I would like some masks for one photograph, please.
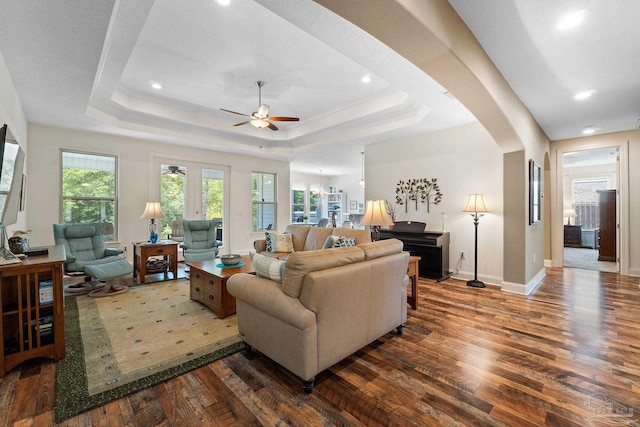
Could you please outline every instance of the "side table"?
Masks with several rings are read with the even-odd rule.
[[[255,274],[249,255],[244,255],[240,258],[245,265],[238,267],[218,267],[221,263],[220,259],[192,262],[185,263],[190,267],[190,299],[197,301],[205,305],[215,312],[219,318],[224,318],[236,312],[236,301],[235,297],[228,293],[226,286],[228,278],[238,273],[244,273]]]
[[[418,256],[411,256],[408,265],[408,269],[407,274],[409,278],[410,282],[411,290],[411,295],[407,297],[407,301],[410,305],[413,310],[417,309],[418,305],[418,288],[417,286],[419,274],[419,262],[422,258]]]
[[[144,242],[132,242],[133,248],[133,264],[134,268],[133,275],[134,279],[138,277],[141,284],[145,282],[147,260],[151,257],[158,256],[162,256],[164,260],[168,261],[168,267],[164,274],[165,279],[168,279],[168,272],[171,271],[173,275],[173,279],[177,279],[178,267],[178,249],[179,242],[168,240],[163,240],[156,243]]]

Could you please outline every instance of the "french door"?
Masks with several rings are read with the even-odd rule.
[[[165,217],[160,220],[161,237],[165,239],[168,234],[173,234],[174,225],[177,220],[188,219],[192,220],[199,219],[215,220],[218,225],[218,239],[227,242],[224,234],[226,213],[227,208],[226,203],[228,192],[228,167],[194,162],[166,159],[158,159],[159,180],[160,200]]]

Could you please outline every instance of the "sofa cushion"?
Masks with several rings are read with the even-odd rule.
[[[270,252],[293,252],[294,248],[293,246],[292,235],[288,233],[280,233],[273,231],[269,231],[265,233],[266,241],[266,250]]]
[[[327,237],[331,234],[332,230],[331,228],[313,227],[309,231],[303,249],[304,251],[311,250],[322,249]]]
[[[285,261],[257,254],[252,252],[250,255],[253,267],[258,277],[262,277],[282,284],[282,277],[285,264]]]
[[[365,259],[368,260],[377,258],[397,253],[400,253],[403,249],[403,242],[397,239],[386,239],[379,241],[359,244],[356,246],[363,250],[365,254]]]
[[[291,224],[286,227],[285,231],[293,236],[292,237],[294,251],[300,251],[304,250],[304,246],[309,232],[312,227],[308,225],[303,225]]]
[[[283,273],[282,286],[283,292],[292,297],[299,297],[303,281],[306,274],[310,272],[327,269],[364,261],[364,250],[356,246],[352,247],[337,248],[330,251],[324,250],[301,251],[292,253],[287,259]]]

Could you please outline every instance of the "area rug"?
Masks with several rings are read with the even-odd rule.
[[[55,418],[57,422],[177,376],[240,350],[242,346],[238,333],[236,315],[220,319],[204,305],[189,299],[189,281],[178,280],[133,286],[128,292],[110,297],[92,298],[85,295],[65,298],[65,324],[66,358],[57,363]]]

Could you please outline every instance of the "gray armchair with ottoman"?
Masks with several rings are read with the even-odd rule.
[[[64,245],[67,261],[64,268],[67,273],[81,273],[86,275],[85,283],[73,284],[65,287],[65,293],[84,293],[89,292],[89,296],[104,296],[128,291],[128,287],[112,283],[113,279],[132,273],[134,268],[125,260],[121,256],[122,250],[107,248],[103,231],[103,222],[91,222],[89,223],[53,224],[54,241],[56,245]],[[97,281],[91,280],[94,277]]]

